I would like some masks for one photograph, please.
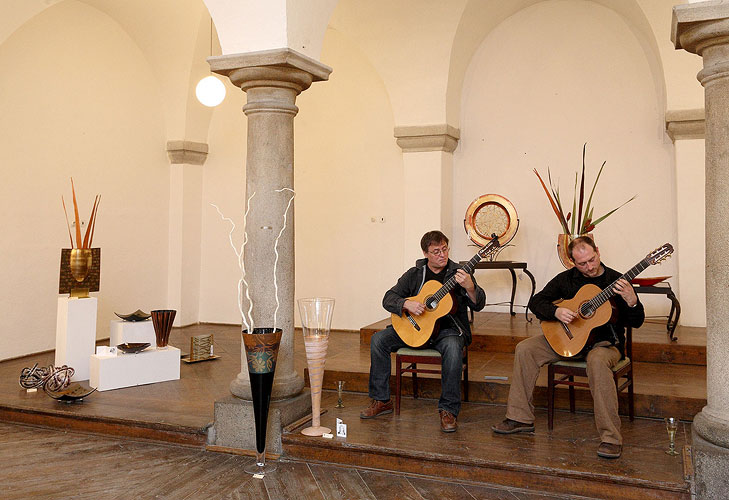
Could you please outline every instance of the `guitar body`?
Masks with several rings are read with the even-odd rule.
[[[559,355],[565,357],[572,357],[579,353],[586,345],[593,329],[606,324],[612,317],[612,307],[610,302],[604,302],[587,318],[580,313],[580,306],[599,294],[602,290],[597,286],[590,283],[581,287],[573,299],[555,302],[560,307],[567,308],[580,314],[571,323],[565,324],[559,321],[541,321],[541,327],[545,337],[552,348]]]
[[[429,302],[430,297],[442,288],[442,284],[435,280],[430,280],[424,284],[417,296],[407,298],[427,305],[424,313],[418,316],[414,316],[404,310],[402,315],[392,314],[391,319],[392,325],[400,338],[410,347],[420,347],[428,341],[436,330],[438,320],[451,312],[454,307],[454,301],[452,295],[448,293],[433,307]]]

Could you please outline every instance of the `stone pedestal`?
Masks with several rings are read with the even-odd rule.
[[[696,448],[695,479],[698,498],[725,498],[729,485],[729,474],[727,470],[729,447],[729,386],[725,383],[729,376],[729,319],[725,312],[729,309],[729,261],[725,258],[729,250],[729,234],[726,230],[729,211],[729,3],[712,1],[674,7],[671,37],[676,47],[700,55],[703,59],[703,68],[697,76],[705,90],[706,131],[705,158],[706,182],[706,283],[707,327],[707,404],[695,418],[692,429],[694,444]]]
[[[253,403],[233,396],[229,396],[215,402],[214,419],[214,436],[211,444],[221,447],[248,450],[256,450],[256,444],[253,407]],[[269,408],[268,427],[266,438],[266,452],[280,454],[283,452],[281,436],[283,427],[311,413],[311,398],[308,390],[304,390],[297,396],[278,401],[272,401]]]

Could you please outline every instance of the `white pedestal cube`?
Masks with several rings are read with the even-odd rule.
[[[153,346],[137,354],[130,354],[120,353],[115,356],[105,356],[93,354],[90,358],[90,374],[89,385],[99,391],[103,391],[172,380],[180,379],[180,349],[170,346],[161,349]]]
[[[98,302],[96,297],[82,298],[58,297],[55,366],[67,365],[75,369],[75,373],[71,381],[89,380],[89,358],[95,353],[97,309]]]
[[[151,320],[135,322],[119,320],[112,320],[110,326],[110,346],[116,346],[123,343],[149,343],[153,348],[156,344],[156,340],[153,325]]]

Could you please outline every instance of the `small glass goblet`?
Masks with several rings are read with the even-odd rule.
[[[670,442],[669,449],[664,452],[669,455],[674,456],[679,454],[679,452],[675,450],[675,436],[677,431],[678,425],[678,420],[673,417],[669,417],[665,419],[666,428],[669,436]]]
[[[345,383],[345,381],[341,381],[341,380],[337,382],[337,384],[338,400],[336,406],[336,408],[344,408],[342,397],[343,390]]]

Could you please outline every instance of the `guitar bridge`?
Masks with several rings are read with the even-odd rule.
[[[574,338],[569,328],[565,323],[561,322],[560,323],[561,325],[569,339],[571,340]]]
[[[416,331],[420,331],[422,329],[411,315],[406,313],[406,316],[408,320]]]

